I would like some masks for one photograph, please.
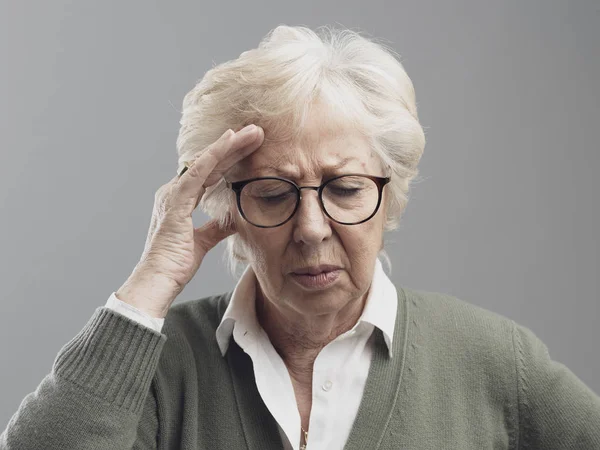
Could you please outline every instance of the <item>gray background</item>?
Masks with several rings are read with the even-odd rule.
[[[79,0],[30,1],[2,0],[0,14],[0,236],[2,301],[0,305],[0,430],[4,427],[26,394],[33,391],[50,370],[57,352],[128,277],[143,249],[156,189],[174,176],[177,160],[175,146],[182,98],[207,69],[256,46],[265,33],[279,24],[316,26],[337,23],[387,40],[400,53],[407,72],[415,84],[420,115],[428,140],[420,168],[423,180],[415,184],[400,230],[386,237],[393,264],[392,281],[408,287],[448,293],[511,318],[533,330],[546,343],[553,358],[565,364],[598,394],[600,390],[599,318],[599,212],[600,38],[600,3],[596,1],[439,1],[399,2],[373,1],[231,2]],[[221,245],[212,252],[176,303],[232,289],[235,281],[224,269]],[[199,211],[193,215],[199,225],[205,219]]]

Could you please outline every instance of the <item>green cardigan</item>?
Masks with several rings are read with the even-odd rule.
[[[60,350],[51,370],[34,392],[26,396],[0,438],[0,449],[79,449],[174,449],[197,450],[242,449],[265,450],[282,448],[278,427],[262,401],[255,385],[251,360],[232,339],[226,358],[221,355],[214,336],[232,293],[174,305],[169,311],[161,335],[107,308],[99,307],[79,334]],[[501,449],[600,449],[600,398],[563,365],[550,359],[546,346],[528,329],[511,320],[448,295],[400,288],[392,358],[388,356],[381,332],[377,328],[375,349],[363,399],[345,449],[458,449],[462,450]]]

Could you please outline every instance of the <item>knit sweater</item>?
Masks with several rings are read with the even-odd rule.
[[[160,334],[106,307],[97,308],[85,327],[60,350],[49,373],[34,392],[27,395],[0,437],[0,449],[90,450],[141,449],[248,449],[259,450],[280,449],[282,445],[277,426],[256,389],[251,360],[233,340],[224,358],[220,353],[215,334],[232,292],[172,306]],[[546,346],[528,329],[507,318],[448,295],[398,287],[398,313],[394,333],[394,352],[390,358],[381,331],[374,329],[376,345],[360,408],[345,448],[358,450],[373,449],[473,449],[600,449],[600,398],[565,366],[551,359]]]

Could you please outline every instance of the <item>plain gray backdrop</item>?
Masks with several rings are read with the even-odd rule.
[[[142,253],[157,188],[174,177],[178,163],[175,146],[183,97],[209,68],[254,47],[268,31],[280,24],[315,26],[328,24],[348,27],[387,41],[398,53],[415,86],[420,118],[426,130],[427,143],[420,167],[422,180],[414,184],[401,228],[385,238],[393,264],[392,281],[411,288],[448,293],[508,317],[533,330],[549,347],[551,357],[567,366],[598,394],[600,390],[599,319],[600,141],[600,1],[468,1],[260,1],[249,2],[77,0],[0,1],[0,234],[2,302],[0,308],[0,430],[48,372],[59,349],[80,331],[96,309],[127,279]],[[233,289],[235,281],[222,264],[223,244],[212,251],[176,303]],[[197,226],[207,219],[199,210],[193,214]]]

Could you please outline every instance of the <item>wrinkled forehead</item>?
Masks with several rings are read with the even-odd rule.
[[[293,179],[319,179],[323,176],[347,173],[362,173],[376,175],[383,175],[379,156],[371,150],[368,140],[360,132],[345,124],[329,120],[321,115],[317,120],[309,120],[299,137],[294,141],[281,142],[276,139],[269,141],[269,130],[265,129],[265,141],[261,147],[239,163],[230,172],[232,178],[239,179],[260,176],[282,176]]]

